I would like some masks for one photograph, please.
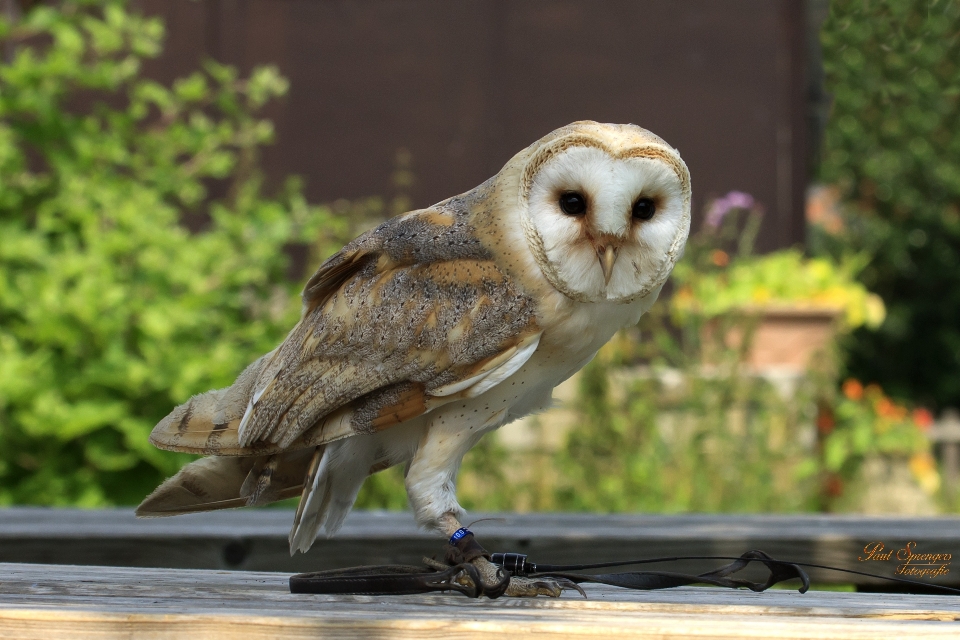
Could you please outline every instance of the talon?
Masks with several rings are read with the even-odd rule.
[[[563,589],[556,581],[537,580],[532,584],[537,592],[537,595],[547,595],[551,597],[559,597],[562,593]]]
[[[560,597],[563,590],[574,590],[579,592],[584,598],[588,597],[579,585],[565,578],[548,578],[542,579],[518,577],[511,577],[509,585],[504,595],[515,597],[534,597],[539,596]]]
[[[479,593],[493,599],[504,595],[514,597],[532,597],[541,596],[560,597],[564,590],[576,591],[586,599],[586,594],[580,586],[571,580],[560,577],[551,577],[531,578],[519,576],[512,576],[500,566],[492,563],[484,555],[480,555],[467,561],[476,571],[478,580]],[[475,540],[468,530],[468,536],[461,536],[452,551],[461,553],[448,553],[447,563],[462,562],[463,547],[474,548],[485,554],[484,550]],[[435,562],[424,558],[425,563],[430,567]]]
[[[584,599],[588,599],[587,595],[580,585],[568,579],[564,578],[556,578],[555,580],[562,590],[568,590],[577,591]]]

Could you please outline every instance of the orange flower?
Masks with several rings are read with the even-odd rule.
[[[863,398],[864,389],[862,384],[857,380],[852,378],[847,380],[843,383],[842,388],[843,393],[849,400],[858,401]]]
[[[721,250],[717,249],[711,253],[711,260],[713,264],[719,267],[726,267],[729,263],[729,255],[725,252]]]
[[[934,422],[934,418],[931,412],[924,408],[917,408],[912,413],[912,417],[913,421],[918,428],[924,431],[929,431]]]
[[[904,418],[907,412],[905,408],[896,404],[886,397],[882,397],[876,404],[876,411],[881,417],[888,418],[895,420],[900,420]]]
[[[880,398],[880,400],[877,404],[877,415],[883,418],[897,418],[897,407],[890,398]]]

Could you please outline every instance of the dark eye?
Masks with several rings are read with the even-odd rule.
[[[582,194],[575,192],[566,192],[561,195],[559,199],[559,204],[562,211],[569,215],[579,215],[584,213],[587,207],[586,200]]]
[[[656,211],[656,204],[651,198],[647,198],[639,198],[634,204],[632,210],[632,218],[640,220],[650,220],[654,215]]]

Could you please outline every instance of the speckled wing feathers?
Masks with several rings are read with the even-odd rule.
[[[453,382],[473,376],[483,365],[538,331],[533,318],[532,304],[504,278],[490,261],[464,260],[399,267],[379,273],[371,262],[324,303],[310,311],[276,356],[283,364],[274,378],[258,380],[256,388],[263,391],[251,410],[247,430],[240,430],[240,445],[263,441],[289,445],[327,413],[358,397],[404,382],[421,384],[425,396]],[[358,421],[354,426],[359,433],[371,427]]]
[[[392,219],[348,245],[319,269],[304,289],[304,316],[281,346],[249,367],[231,388],[199,395],[173,412],[155,428],[151,441],[164,448],[223,455],[265,455],[288,449],[313,447],[344,436],[381,430],[460,397],[474,395],[519,367],[535,349],[539,334],[532,302],[498,269],[470,227],[466,202],[453,199],[434,208]]]

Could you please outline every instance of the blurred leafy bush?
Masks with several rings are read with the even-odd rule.
[[[880,383],[891,395],[937,406],[960,406],[960,37],[960,1],[944,0],[833,0],[822,34],[828,90],[834,94],[833,111],[827,127],[820,179],[838,185],[850,211],[843,228],[834,234],[819,233],[815,238],[815,249],[837,255],[850,250],[871,256],[860,277],[870,290],[883,296],[888,316],[878,329],[859,329],[847,345],[847,367],[851,376]]]
[[[153,449],[146,437],[156,421],[194,393],[229,384],[246,364],[275,346],[299,317],[297,286],[288,276],[288,247],[298,243],[320,253],[331,250],[338,223],[328,210],[308,205],[292,181],[276,196],[265,195],[257,163],[257,148],[271,140],[272,125],[255,114],[267,101],[284,93],[288,84],[273,67],[258,68],[244,79],[233,68],[212,62],[168,87],[142,77],[142,62],[161,53],[162,23],[129,12],[122,1],[67,0],[53,8],[40,5],[16,21],[0,17],[0,43],[8,54],[0,66],[0,503],[89,504],[134,503],[183,463],[185,458]]]
[[[712,376],[696,370],[654,368],[630,382],[619,398],[611,391],[612,370],[599,358],[586,369],[580,386],[579,411],[595,428],[573,430],[560,457],[566,466],[562,484],[556,488],[559,501],[576,510],[680,512],[788,512],[818,509],[817,469],[808,424],[812,386],[808,383],[784,393],[768,380],[737,370],[723,370]]]
[[[623,367],[619,347],[609,345],[580,373],[576,398],[569,407],[572,422],[559,413],[533,417],[535,430],[566,429],[566,435],[558,448],[547,447],[545,437],[534,449],[508,446],[501,431],[488,435],[465,458],[458,481],[460,499],[467,508],[481,510],[541,510],[607,512],[717,512],[740,513],[824,511],[883,512],[905,506],[891,498],[908,494],[912,508],[943,502],[938,471],[927,432],[934,420],[928,410],[910,409],[886,396],[879,387],[850,380],[837,392],[833,374],[819,369],[797,377],[756,373],[738,365],[738,353],[727,353],[721,364],[711,367],[688,355],[676,360],[676,354],[698,349],[683,334],[667,330],[669,310],[646,315],[641,326],[661,343],[676,343],[641,367]],[[379,478],[375,494],[368,492],[366,506],[402,507],[402,477],[398,474]],[[897,476],[867,477],[877,463]]]
[[[850,378],[843,383],[842,392],[829,404],[821,404],[816,424],[822,440],[823,467],[827,475],[825,483],[826,492],[829,497],[840,497],[843,493],[844,485],[855,479],[864,461],[871,456],[909,458],[911,471],[926,492],[933,495],[940,487],[940,476],[931,452],[931,444],[926,434],[935,421],[928,410],[919,407],[910,412],[905,406],[893,401],[875,384],[864,386],[860,381]]]
[[[376,199],[324,208],[307,205],[292,181],[275,195],[264,192],[256,150],[271,139],[271,124],[257,115],[262,106],[287,88],[275,69],[263,68],[242,79],[233,68],[213,63],[167,87],[142,77],[142,63],[161,52],[162,24],[130,13],[122,1],[67,0],[54,9],[40,6],[16,21],[0,17],[0,43],[7,55],[0,65],[0,503],[99,504],[136,502],[185,460],[149,446],[146,436],[159,418],[194,393],[229,384],[245,364],[277,344],[298,316],[297,283],[289,275],[291,246],[306,248],[315,260],[382,216],[388,205]],[[461,478],[463,503],[472,508],[684,511],[787,511],[823,508],[823,473],[847,473],[870,451],[856,448],[866,408],[838,402],[833,433],[816,436],[817,401],[835,382],[820,371],[787,394],[774,383],[742,370],[736,352],[705,376],[697,322],[677,324],[660,302],[635,331],[622,333],[583,374],[574,412],[579,424],[558,450],[516,454],[488,435],[465,459]],[[937,328],[938,367],[956,354],[958,324],[946,322],[960,306],[956,269],[932,274],[951,287],[935,293],[924,275],[955,260],[960,216],[956,204],[956,153],[948,158],[940,139],[956,148],[956,97],[945,84],[956,63],[945,59],[925,67],[907,34],[945,34],[942,20],[955,20],[955,2],[836,2],[824,35],[834,83],[851,83],[840,87],[822,175],[841,184],[862,214],[843,233],[819,239],[825,252],[857,248],[873,256],[862,279],[892,303],[891,315],[878,333],[861,333],[850,367],[868,366],[897,382],[895,367],[873,368],[869,344],[909,346],[915,321]],[[693,244],[676,275],[690,268],[725,282],[734,251],[748,255],[756,224],[720,232],[724,247]],[[858,22],[869,11],[914,11],[921,5],[932,7],[919,26],[908,14],[891,46],[901,58],[901,85],[891,85],[866,50],[884,47],[885,26]],[[406,504],[401,468],[375,475],[364,486],[357,505],[399,508]],[[624,385],[612,383],[623,367],[643,362],[646,370]],[[794,274],[799,254],[792,254],[762,273]],[[926,86],[919,110],[899,92]],[[761,286],[796,288],[796,280],[760,281]],[[837,275],[819,271],[811,274],[815,287]],[[752,296],[759,280],[747,277],[742,288]],[[904,361],[919,364],[933,352],[921,351]],[[936,127],[928,127],[930,102],[936,102]],[[864,85],[886,87],[880,96],[864,93]],[[946,40],[931,45],[949,53],[956,44]],[[888,123],[883,110],[910,115]],[[388,209],[404,210],[398,199]]]

